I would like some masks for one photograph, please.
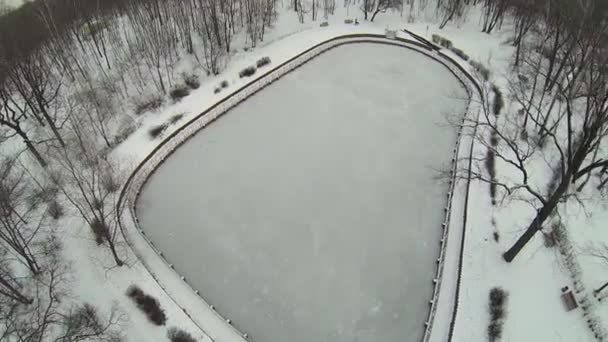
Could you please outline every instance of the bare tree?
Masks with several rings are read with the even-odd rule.
[[[6,74],[12,85],[12,97],[19,96],[14,102],[20,102],[19,110],[28,112],[42,126],[48,126],[56,139],[63,147],[65,144],[59,130],[62,123],[61,119],[58,115],[59,104],[57,102],[62,84],[59,78],[55,78],[52,72],[50,65],[46,63],[44,55],[40,53],[32,53],[25,56],[21,56],[18,61],[13,61],[12,65],[6,68]]]
[[[3,298],[10,301],[24,305],[29,305],[34,301],[25,292],[22,284],[18,280],[13,271],[12,266],[9,261],[8,251],[4,248],[0,248],[0,299]]]
[[[588,245],[585,249],[587,254],[595,258],[601,262],[604,266],[608,266],[608,245],[604,243],[597,243]],[[597,288],[593,290],[594,296],[599,296],[602,291],[608,288],[608,281],[606,281]]]
[[[122,266],[124,263],[120,257],[117,248],[118,226],[116,208],[116,203],[119,195],[120,173],[115,163],[105,154],[101,150],[86,127],[75,120],[71,120],[70,126],[73,136],[71,140],[71,147],[66,149],[56,148],[54,152],[55,161],[52,176],[54,181],[68,200],[76,209],[89,226],[98,245],[104,245],[109,249],[117,266]]]
[[[45,223],[46,210],[41,212],[42,209],[28,203],[27,198],[29,196],[25,178],[25,173],[17,168],[14,159],[5,159],[0,162],[0,243],[14,255],[16,261],[23,264],[34,274],[40,273],[40,266],[33,246],[38,243],[39,234],[44,227]]]
[[[397,10],[401,10],[401,9],[403,5],[403,0],[373,0],[375,1],[371,1],[373,10],[373,13],[370,20],[371,21],[373,22],[378,14],[381,13],[385,13],[387,10],[392,9]]]
[[[11,131],[11,136],[19,136],[23,141],[28,151],[34,156],[36,160],[42,167],[46,167],[47,163],[38,149],[35,142],[31,139],[29,134],[24,127],[24,123],[28,118],[27,110],[24,109],[24,105],[18,102],[12,95],[12,89],[8,86],[7,82],[2,82],[2,76],[0,76],[0,126],[7,128]],[[0,66],[0,75],[2,72],[2,68]]]
[[[444,0],[440,1],[437,1],[437,8],[438,12],[441,16],[441,22],[439,28],[442,29],[447,25],[447,23],[459,17],[463,14],[464,6],[465,8],[465,3],[461,0]]]
[[[491,179],[481,172],[477,173],[475,178],[491,183],[504,190],[505,194],[524,200],[534,207],[536,215],[524,232],[503,256],[507,262],[511,262],[538,231],[542,229],[545,222],[561,203],[574,199],[581,201],[577,194],[586,186],[589,175],[608,166],[608,161],[602,157],[604,139],[608,133],[608,77],[602,67],[607,61],[602,35],[605,26],[598,30],[596,25],[594,29],[580,30],[577,36],[576,53],[569,55],[568,69],[561,72],[562,77],[556,82],[556,92],[551,93],[544,87],[539,87],[539,92],[549,99],[538,102],[534,96],[519,98],[525,117],[508,114],[498,117],[485,110],[481,121],[472,123],[480,126],[478,140],[491,151],[496,160],[511,169],[518,177],[501,180]],[[549,180],[531,177],[532,170],[540,164],[547,165],[551,171]],[[532,121],[536,129],[533,136],[520,139],[520,133],[526,119]],[[551,64],[536,62],[536,74],[546,78]],[[525,88],[520,93],[530,92],[529,83],[515,80],[511,83]],[[536,114],[530,114],[531,108],[536,110]],[[486,90],[491,86],[485,83]]]
[[[484,8],[482,16],[483,20],[483,27],[482,32],[491,33],[498,23],[499,24],[504,18],[504,16],[508,8],[509,2],[511,0],[484,0]]]
[[[59,251],[61,247],[56,238],[50,237],[47,246],[49,252],[42,273],[35,277],[29,277],[21,287],[30,295],[27,302],[16,300],[0,291],[0,323],[3,327],[0,337],[2,341],[36,342],[67,341],[75,342],[80,341],[115,342],[122,340],[122,336],[117,328],[124,321],[125,317],[117,308],[113,307],[107,316],[102,317],[94,306],[87,304],[75,304],[69,298],[69,268],[59,256]]]

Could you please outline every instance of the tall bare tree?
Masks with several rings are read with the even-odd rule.
[[[533,92],[529,97],[517,96],[517,91],[512,91],[520,103],[522,116],[508,114],[497,117],[486,112],[479,124],[482,128],[478,140],[490,150],[497,160],[520,176],[503,181],[489,178],[479,171],[475,178],[492,183],[502,189],[509,196],[519,196],[535,207],[536,215],[524,232],[503,255],[506,262],[511,262],[557,209],[559,204],[574,198],[587,186],[590,176],[608,166],[603,146],[608,130],[608,76],[603,66],[608,62],[603,32],[608,28],[606,21],[591,23],[589,17],[581,17],[581,22],[587,21],[584,29],[575,30],[576,41],[571,54],[557,56],[568,59],[555,82],[554,91],[544,86],[530,86],[530,81],[512,80],[512,90],[522,86],[521,94]],[[541,83],[547,78],[553,79],[556,73],[555,66],[538,59],[538,63],[530,63],[533,73],[523,72],[534,76],[533,84]],[[540,161],[551,169],[549,180],[532,176],[533,171]],[[520,133],[527,121],[531,121],[534,129],[522,139]],[[563,61],[556,61],[554,65],[560,65]]]
[[[70,123],[71,134],[70,147],[65,149],[59,148],[54,148],[54,169],[52,175],[54,181],[68,200],[78,212],[90,228],[98,245],[107,246],[117,266],[123,266],[124,263],[118,252],[117,243],[119,229],[117,220],[116,203],[118,199],[121,175],[117,166],[107,155],[102,152],[98,142],[94,139],[94,135],[90,133],[90,128],[73,119]]]

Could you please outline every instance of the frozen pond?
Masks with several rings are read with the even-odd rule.
[[[152,241],[201,294],[242,331],[248,333],[255,342],[377,342],[418,341],[423,335],[432,289],[447,185],[437,182],[435,170],[449,162],[456,133],[445,124],[447,115],[462,115],[466,94],[460,83],[444,66],[417,52],[392,46],[367,43],[342,46],[327,52],[258,93],[202,131],[174,153],[151,178],[141,195],[137,209],[140,221]]]

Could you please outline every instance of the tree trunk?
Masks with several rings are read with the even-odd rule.
[[[549,199],[537,213],[537,215],[520,238],[515,243],[510,249],[503,254],[503,258],[507,262],[511,263],[527,243],[531,240],[535,233],[541,230],[545,221],[556,208],[560,200],[566,192],[571,182],[572,176],[572,165],[570,170],[562,177],[561,182]]]
[[[373,22],[375,18],[380,11],[380,10],[378,7],[374,12],[372,16],[370,21]]]
[[[607,282],[603,284],[600,288],[596,289],[593,291],[596,295],[607,287],[608,287],[608,282]]]
[[[25,134],[23,131],[23,134],[18,133],[23,139],[24,143],[26,144],[27,148],[29,151],[43,168],[46,168],[48,164],[36,148]]]
[[[19,302],[26,305],[32,304],[32,299],[25,296],[7,280],[0,277],[0,294],[4,295],[18,301]]]
[[[108,241],[110,249],[114,258],[115,262],[118,267],[122,267],[124,264],[124,263],[120,258],[117,253],[116,248],[114,242],[110,241]]]
[[[542,227],[542,225],[549,215],[550,211],[544,207],[540,210],[535,218],[526,230],[509,250],[504,253],[503,257],[506,262],[512,262],[519,253],[523,248]]]
[[[43,117],[44,115],[45,119],[49,125],[53,134],[62,147],[65,149],[66,145],[55,123],[46,110],[47,109],[42,109]]]

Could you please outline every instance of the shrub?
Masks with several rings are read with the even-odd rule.
[[[169,119],[169,123],[173,125],[174,124],[175,124],[183,118],[184,114],[176,114]]]
[[[110,193],[114,193],[118,191],[120,188],[120,184],[118,178],[114,174],[110,173],[108,173],[100,175],[101,179],[101,184],[104,190],[105,190]]]
[[[504,321],[506,314],[506,309],[505,307],[508,295],[502,288],[495,287],[490,290],[489,297],[489,305],[488,307],[490,315],[490,322],[487,330],[488,338],[490,342],[494,342],[502,336],[502,332]]]
[[[200,86],[200,81],[198,76],[194,74],[186,75],[185,73],[183,76],[184,82],[189,88],[194,89],[198,89]]]
[[[95,219],[90,223],[90,227],[94,235],[96,244],[101,246],[104,242],[107,236],[109,236],[109,231],[106,225],[102,222],[96,219]]]
[[[486,155],[485,162],[485,166],[488,173],[490,177],[490,195],[493,205],[497,204],[496,203],[496,193],[497,187],[494,181],[496,176],[495,165],[495,154],[494,150],[488,148]]]
[[[103,325],[98,313],[97,308],[87,303],[86,303],[81,306],[79,306],[73,310],[65,317],[68,328],[69,327],[75,331],[100,331]]]
[[[167,318],[165,313],[157,299],[143,292],[140,288],[135,285],[131,285],[127,290],[126,295],[134,301],[139,309],[144,312],[150,321],[156,325],[161,326],[166,324]]]
[[[465,61],[467,61],[469,60],[469,56],[466,54],[460,49],[456,48],[452,48],[451,51]]]
[[[262,57],[256,62],[256,66],[259,68],[260,68],[267,65],[271,63],[271,59],[268,57]]]
[[[183,85],[176,85],[170,92],[170,96],[174,101],[178,101],[184,97],[188,96],[190,93],[190,91],[187,86]]]
[[[220,93],[222,89],[220,87],[216,87],[215,89],[214,87],[214,94],[216,94]]]
[[[131,298],[134,299],[141,297],[145,294],[144,293],[139,287],[135,285],[130,285],[132,286],[129,286],[126,292],[126,295]]]
[[[499,312],[499,308],[501,309],[500,312],[504,312],[502,310],[506,302],[507,298],[507,293],[503,289],[498,287],[491,288],[489,295],[489,305],[491,316],[491,318],[496,319],[504,317],[502,316],[497,316],[493,314]]]
[[[227,88],[229,86],[229,82],[225,80],[224,80],[220,83],[220,87],[223,88]]]
[[[196,342],[196,340],[192,335],[187,332],[177,328],[173,327],[168,330],[167,335],[171,342]]]
[[[443,37],[436,34],[433,34],[432,37],[432,41],[437,44],[443,47],[448,49],[452,49],[453,45],[451,41]]]
[[[136,108],[135,109],[135,113],[136,115],[140,115],[146,112],[154,110],[158,108],[162,105],[163,101],[162,97],[158,96],[152,96],[138,100],[136,100],[135,104]]]
[[[494,102],[493,107],[494,115],[497,116],[499,115],[504,106],[504,101],[501,90],[495,85],[492,85],[492,90],[494,93]]]
[[[112,143],[112,146],[116,146],[123,142],[132,134],[136,131],[137,127],[135,124],[129,123],[125,123],[119,127],[118,131]]]
[[[544,246],[550,248],[556,246],[557,242],[556,234],[555,233],[555,229],[547,233],[543,233],[543,236]]]
[[[493,131],[490,138],[490,142],[491,146],[496,147],[497,147],[499,140],[498,134],[494,131]]]
[[[345,19],[344,22],[346,24],[353,24],[353,20],[351,19]]]
[[[328,27],[329,25],[329,23],[327,22],[322,22],[320,25],[320,27]]]
[[[489,324],[488,329],[488,340],[492,342],[497,340],[501,338],[502,334],[502,325],[493,322]]]
[[[518,74],[518,78],[523,84],[527,84],[529,83],[529,79],[526,75],[520,74]]]
[[[472,59],[469,63],[473,66],[476,71],[482,76],[485,81],[489,80],[490,73],[489,69],[488,69],[482,64],[473,60]]]
[[[166,123],[160,125],[152,127],[149,131],[148,134],[149,132],[150,137],[154,139],[160,136],[168,127]]]
[[[64,215],[64,210],[61,204],[55,199],[50,202],[47,209],[48,213],[51,217],[52,218],[56,220],[60,218]]]
[[[254,66],[249,66],[241,71],[239,74],[239,76],[240,78],[252,76],[256,71],[256,67]]]
[[[494,231],[493,234],[493,238],[495,242],[499,242],[500,238],[500,236],[498,232],[499,231]]]

